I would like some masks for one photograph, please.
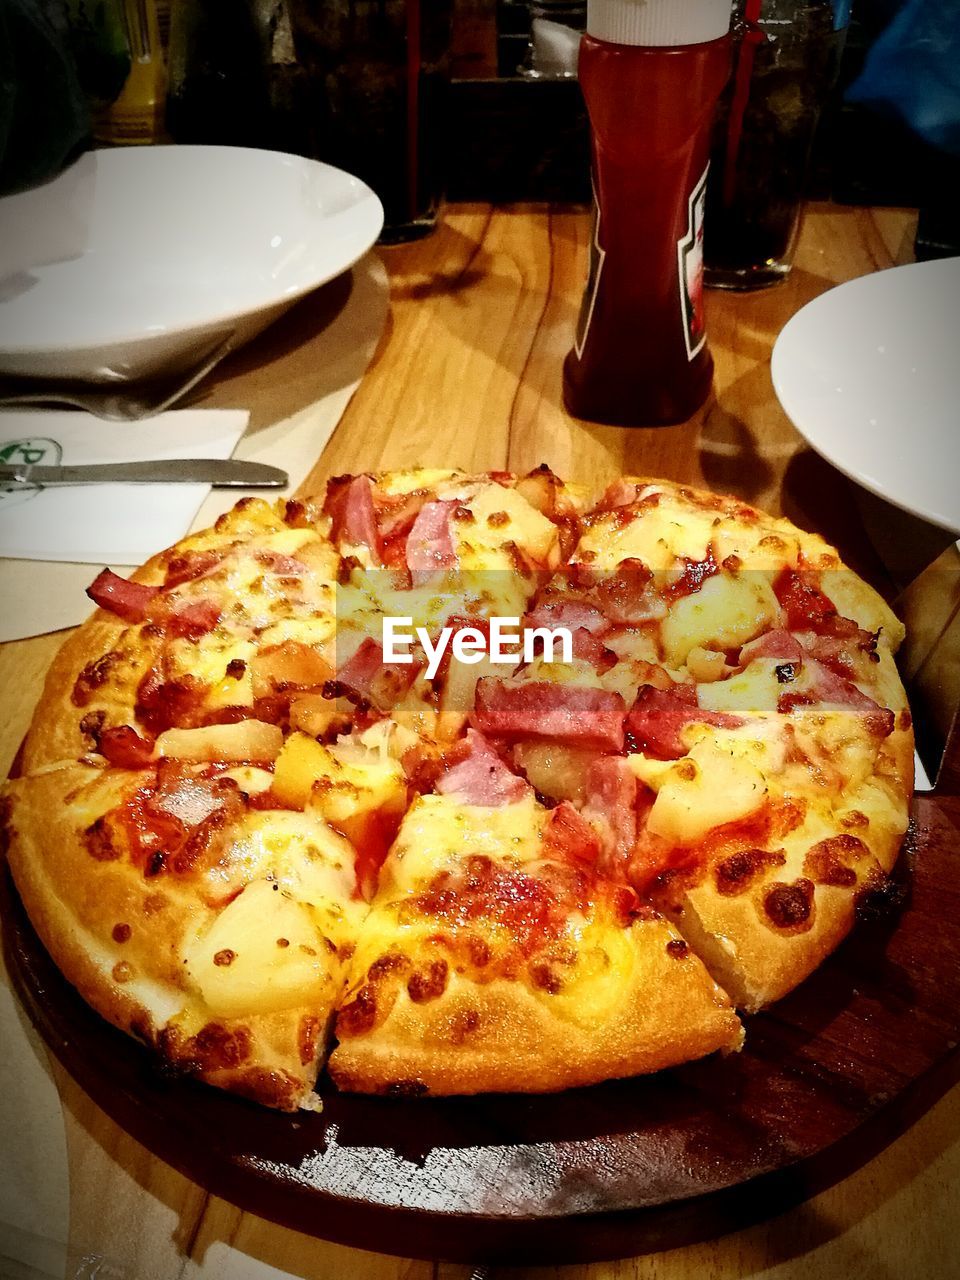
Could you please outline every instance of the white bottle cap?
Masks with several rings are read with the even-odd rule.
[[[587,17],[587,32],[596,38],[614,44],[660,47],[705,43],[721,37],[729,30],[731,18],[731,0],[588,0]]]

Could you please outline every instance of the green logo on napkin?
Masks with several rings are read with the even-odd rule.
[[[10,441],[0,441],[0,465],[60,465],[62,458],[62,449],[60,443],[50,438],[22,438]],[[8,481],[6,484],[0,483],[0,511],[35,497],[41,491],[39,486],[22,486]]]

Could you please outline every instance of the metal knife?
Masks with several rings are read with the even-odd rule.
[[[273,466],[236,459],[176,459],[120,463],[46,466],[42,465],[0,465],[0,484],[7,488],[63,486],[109,483],[161,484],[168,483],[188,483],[209,484],[214,487],[263,488],[279,488],[288,485],[287,472]]]

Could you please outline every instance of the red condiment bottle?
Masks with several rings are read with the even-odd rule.
[[[712,115],[729,73],[730,0],[588,0],[587,31],[580,48],[579,76],[591,122],[595,206],[590,268],[573,347],[564,364],[564,400],[571,414],[596,421],[628,427],[683,422],[704,402],[711,386],[713,363],[706,344],[703,309],[703,213]]]

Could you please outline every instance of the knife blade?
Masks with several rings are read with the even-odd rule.
[[[214,487],[265,488],[286,487],[289,478],[285,471],[269,465],[237,459],[164,459],[138,462],[49,466],[37,465],[0,465],[0,483],[8,488],[43,487],[111,483],[159,484],[172,483],[210,484]]]

